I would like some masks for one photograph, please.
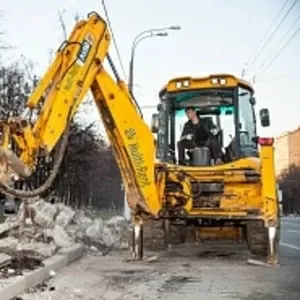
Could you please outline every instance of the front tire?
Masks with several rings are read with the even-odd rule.
[[[187,226],[179,224],[173,224],[168,220],[157,220],[149,219],[144,222],[144,245],[146,249],[153,250],[162,250],[166,249],[167,245],[176,245],[185,243],[187,235]]]

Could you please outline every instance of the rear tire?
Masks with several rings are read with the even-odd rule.
[[[268,229],[264,226],[264,222],[262,221],[248,221],[246,225],[246,239],[248,247],[252,255],[267,257],[268,255],[268,246],[269,242],[268,235]]]

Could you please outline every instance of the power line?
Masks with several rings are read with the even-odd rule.
[[[279,47],[280,45],[291,31],[295,25],[300,19],[300,14],[298,17],[289,28],[283,35],[282,37],[274,49],[268,57],[262,64],[260,68],[257,72],[258,74],[259,72],[264,66],[265,68],[265,65],[269,58],[273,56],[273,55]]]
[[[120,53],[116,39],[112,28],[108,13],[106,5],[104,0],[102,0],[102,4],[106,17],[108,24],[110,28],[112,39],[113,40],[117,55],[125,80],[127,80],[127,78],[125,70]]]
[[[300,31],[300,27],[297,28],[297,29],[287,41],[284,45],[280,50],[266,66],[261,73],[262,74],[270,67],[277,58],[284,50],[288,45],[296,36]]]
[[[289,0],[286,0],[285,2],[279,11],[276,16],[271,23],[269,27],[265,33],[263,37],[260,41],[258,45],[259,46],[264,40],[267,36],[273,25],[276,21],[283,10],[287,4]],[[256,47],[250,56],[250,57],[255,56],[253,55],[257,52],[255,51],[260,47]],[[248,59],[245,64],[246,66],[248,63],[249,59]]]
[[[271,34],[267,40],[263,45],[259,52],[257,53],[253,60],[250,64],[251,65],[253,65],[256,61],[262,52],[263,51],[274,36],[283,23],[291,12],[294,7],[296,4],[298,0],[294,0],[293,4],[290,7],[280,22],[275,29]],[[281,9],[279,13],[280,14],[283,9],[287,3],[288,2],[286,2]],[[249,66],[248,64],[248,68],[249,70]],[[276,18],[277,20],[277,17]]]

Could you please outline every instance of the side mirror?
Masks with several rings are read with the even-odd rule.
[[[151,131],[154,133],[158,133],[159,125],[159,115],[156,113],[152,115],[151,124]]]
[[[266,108],[264,108],[260,110],[259,113],[261,124],[262,127],[266,127],[270,126],[270,119],[269,110]]]

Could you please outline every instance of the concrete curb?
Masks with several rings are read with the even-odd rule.
[[[50,277],[50,271],[57,271],[62,268],[66,266],[76,260],[82,257],[83,253],[84,247],[80,245],[75,245],[44,261],[45,266],[42,268],[33,271],[21,277],[16,279],[11,283],[7,285],[0,289],[0,300],[10,300],[20,294],[24,292],[26,289],[31,288],[41,283]]]

